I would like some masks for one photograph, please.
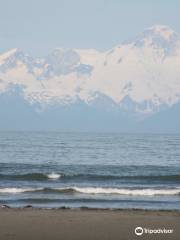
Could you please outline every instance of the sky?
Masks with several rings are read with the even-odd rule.
[[[94,48],[101,51],[109,49],[119,44],[125,40],[130,39],[143,31],[144,29],[156,24],[168,25],[176,31],[180,33],[180,0],[12,0],[0,0],[0,53],[12,48],[19,48],[28,53],[35,56],[42,56],[46,55],[55,48],[62,47],[67,49],[72,48]]]

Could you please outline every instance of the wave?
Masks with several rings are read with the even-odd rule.
[[[50,174],[49,174],[46,176],[50,179],[51,179],[55,180],[60,178],[62,176],[60,174],[52,173]]]
[[[43,188],[1,188],[0,191],[0,193],[13,193],[11,194],[19,193],[30,192],[34,192],[37,191],[35,192],[43,190]]]
[[[17,174],[0,174],[0,180],[15,180],[27,181],[36,181],[55,180],[62,179],[69,180],[86,180],[95,181],[116,180],[120,180],[125,181],[123,180],[136,181],[141,181],[139,180],[146,181],[165,181],[172,182],[174,181],[179,182],[180,180],[180,176],[179,174],[159,175],[124,175],[126,176],[120,175],[108,175],[88,174],[69,174],[55,173],[53,172],[49,174],[41,173],[37,173]]]
[[[134,203],[135,200],[133,199],[114,199],[96,198],[49,198],[43,197],[39,198],[33,198],[29,197],[31,198],[20,198],[16,199],[0,200],[1,204],[21,203],[26,203],[31,204],[36,203],[34,204],[49,203],[65,203],[63,204],[72,203],[103,203],[121,203]],[[152,203],[152,199],[150,199],[150,201],[142,199],[138,199],[138,202],[143,204],[145,202]],[[160,203],[166,204],[169,202],[160,200],[162,201],[154,200],[153,198],[153,203]]]
[[[11,193],[13,194],[18,193],[33,192],[52,193],[66,193],[73,194],[77,193],[84,194],[88,194],[92,195],[97,194],[116,195],[124,195],[141,196],[170,195],[180,195],[180,188],[166,189],[158,189],[148,188],[140,189],[120,188],[110,188],[90,187],[65,187],[63,188],[2,188],[0,189],[0,193]]]
[[[27,181],[25,180],[32,181],[41,181],[51,179],[55,180],[61,178],[61,174],[53,173],[48,174],[40,173],[28,173],[26,174],[0,174],[0,180],[19,180],[24,181],[22,180]]]
[[[79,180],[77,179],[88,180],[96,180],[94,181],[103,180],[101,181],[108,180],[143,180],[160,181],[180,181],[180,176],[179,174],[165,175],[123,175],[107,175],[89,174],[67,174],[65,175],[66,174],[62,175],[62,178],[66,179]]]
[[[180,193],[180,187],[178,190],[177,188],[173,189],[134,189],[116,188],[96,188],[92,187],[84,188],[75,187],[72,189],[76,191],[76,192],[88,194],[112,194],[127,195],[144,196],[162,195],[179,195]]]

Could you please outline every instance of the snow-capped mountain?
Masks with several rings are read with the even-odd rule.
[[[123,115],[130,115],[135,119],[145,119],[162,111],[165,111],[180,103],[180,36],[169,27],[160,25],[157,25],[147,29],[133,39],[124,42],[118,46],[105,52],[100,52],[93,49],[65,49],[57,48],[45,58],[39,59],[35,59],[27,54],[18,49],[12,49],[0,55],[0,97],[7,95],[7,99],[15,93],[21,97],[26,103],[38,113],[49,111],[50,108],[59,107],[66,107],[71,108],[75,105],[82,105],[91,108],[97,108],[102,111],[121,113]]]

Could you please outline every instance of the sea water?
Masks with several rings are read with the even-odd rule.
[[[32,205],[33,207],[54,208],[66,207],[75,208],[79,207],[96,208],[131,208],[154,209],[180,209],[180,135],[152,134],[131,134],[109,133],[72,133],[50,132],[0,132],[0,205],[5,204],[14,207],[23,207],[27,205]]]

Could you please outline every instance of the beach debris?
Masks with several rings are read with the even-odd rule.
[[[27,205],[23,207],[26,209],[27,208],[33,208],[33,206],[31,205]]]
[[[9,209],[11,207],[5,204],[4,204],[0,206],[2,207],[0,208],[8,208]]]

